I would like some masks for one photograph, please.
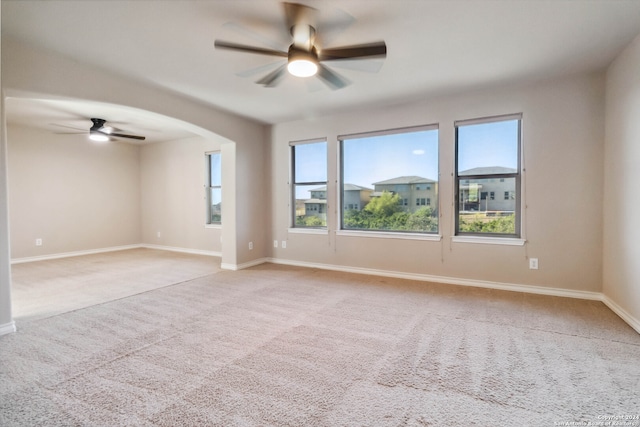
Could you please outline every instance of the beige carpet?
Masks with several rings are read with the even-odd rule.
[[[114,300],[211,274],[220,270],[220,258],[214,257],[140,248],[127,250],[12,265],[12,298],[14,318],[20,320],[42,318]]]
[[[568,299],[347,274],[266,264],[238,272],[226,271],[41,320],[18,321],[18,333],[0,337],[0,426],[484,426],[602,425],[608,419],[625,420],[627,426],[640,426],[640,336],[599,302]]]

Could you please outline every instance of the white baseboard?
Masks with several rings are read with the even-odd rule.
[[[607,296],[603,294],[601,301],[606,305],[615,313],[634,329],[634,330],[640,334],[640,321],[634,317],[621,307],[615,302]]]
[[[11,260],[11,264],[15,264],[56,259],[79,256],[89,255],[110,252],[133,249],[145,248],[162,250],[192,254],[221,257],[221,253],[219,252],[193,249],[167,246],[148,244],[133,244],[135,245],[130,245],[95,249],[54,254],[32,257],[16,258]]]
[[[221,252],[193,249],[177,247],[159,245],[151,244],[140,244],[139,247],[151,249],[165,250],[168,251],[184,253],[198,255],[212,256],[217,257],[222,257]]]
[[[269,262],[271,262],[269,258],[261,258],[240,264],[236,264],[222,263],[221,266],[222,269],[235,271],[244,269]]]
[[[0,336],[16,332],[16,328],[14,320],[10,322],[5,324],[0,325]]]
[[[602,300],[602,294],[597,292],[580,291],[529,285],[524,285],[468,279],[439,276],[415,273],[409,273],[394,271],[342,266],[270,258],[266,260],[271,263],[347,272],[354,273],[406,279],[456,285],[486,288],[509,291],[565,297],[593,300]]]
[[[16,264],[30,262],[40,261],[87,255],[102,253],[125,250],[138,248],[143,247],[139,244],[133,244],[135,245],[130,245],[95,249],[53,254],[31,257],[15,258],[11,260],[11,264]]]

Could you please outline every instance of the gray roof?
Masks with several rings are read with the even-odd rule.
[[[417,176],[402,176],[378,182],[373,183],[373,185],[381,185],[404,184],[420,184],[424,183],[427,184],[432,183],[436,183],[436,181],[430,179]]]
[[[490,167],[480,167],[474,168],[458,172],[459,176],[479,175],[500,174],[509,174],[516,173],[517,169],[499,166],[492,166]]]
[[[353,184],[345,183],[344,186],[344,190],[349,191],[354,191],[352,190],[360,191],[364,190],[369,191],[373,191],[372,189],[368,188]]]

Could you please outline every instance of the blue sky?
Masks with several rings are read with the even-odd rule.
[[[402,176],[418,176],[438,181],[438,129],[424,131],[351,139],[346,139],[343,144],[344,182],[373,189],[372,183]],[[459,171],[484,166],[500,166],[517,168],[517,150],[518,120],[459,126]],[[333,153],[327,153],[327,142],[295,145],[297,160],[295,174],[297,182],[327,181],[327,156]],[[310,198],[308,188],[298,188],[296,197],[302,199]],[[451,150],[455,149],[451,140]]]
[[[479,167],[500,166],[512,168],[517,168],[518,155],[517,151],[518,131],[518,120],[503,121],[458,127],[458,141],[459,171],[464,171],[473,168]]]
[[[433,130],[346,140],[343,143],[344,169],[344,182],[359,185],[373,189],[373,183],[401,176],[419,176],[438,181],[438,130]]]

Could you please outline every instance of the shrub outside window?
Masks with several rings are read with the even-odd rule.
[[[456,235],[476,235],[502,237],[520,237],[520,220],[521,170],[520,161],[521,139],[521,114],[489,118],[460,121],[456,122],[456,211],[455,215]],[[495,197],[496,193],[505,197]]]
[[[348,230],[418,233],[438,233],[438,129],[437,125],[431,125],[352,135],[340,136],[341,164],[341,229]]]
[[[326,228],[327,224],[327,144],[326,140],[312,140],[312,141],[291,142],[292,184],[292,228]]]

